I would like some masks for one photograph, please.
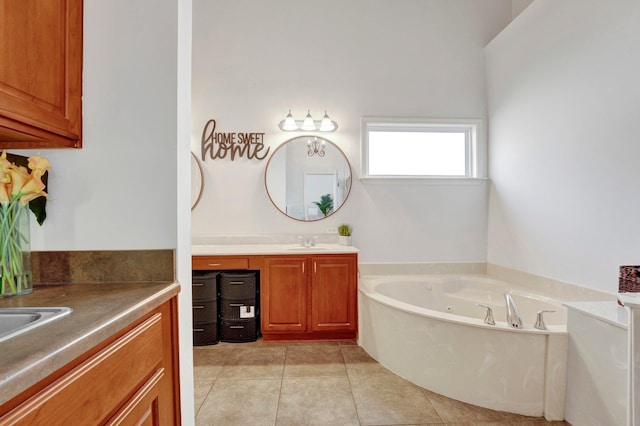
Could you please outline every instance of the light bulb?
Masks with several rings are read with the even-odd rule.
[[[336,124],[329,117],[325,109],[325,115],[323,116],[319,130],[325,132],[330,132],[335,130],[336,128]]]
[[[298,126],[295,120],[292,116],[290,109],[289,112],[285,119],[280,123],[280,127],[282,130],[289,131],[294,131],[298,129]]]
[[[316,130],[315,124],[309,110],[308,109],[308,113],[303,122],[303,123],[300,129],[308,131],[312,131]]]

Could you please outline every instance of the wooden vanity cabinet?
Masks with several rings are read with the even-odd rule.
[[[303,333],[309,330],[308,306],[310,282],[308,277],[309,261],[307,257],[265,257],[263,264],[263,271],[261,275],[262,299],[262,327],[263,337],[266,341],[270,332],[294,332]]]
[[[262,331],[264,340],[355,340],[357,335],[357,254],[336,254],[332,255],[298,256],[282,256],[264,257],[262,277]]]
[[[336,256],[318,257],[311,258],[313,269],[311,276],[311,325],[312,331],[317,332],[323,331],[356,332],[357,328],[357,262],[354,255],[353,257]]]
[[[96,425],[100,424],[115,425],[180,425],[178,362],[177,333],[177,298],[174,297],[129,327],[54,374],[51,380],[45,380],[27,391],[30,395],[0,419],[0,425],[69,425],[73,424]]]
[[[0,68],[0,148],[40,148],[81,147],[82,109],[82,62],[83,0],[29,0],[2,2],[0,17],[0,54],[2,61]]]

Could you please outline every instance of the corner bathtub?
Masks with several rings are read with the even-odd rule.
[[[375,276],[364,276],[359,279],[359,345],[383,366],[413,383],[440,394],[478,406],[530,416],[543,416],[548,420],[563,420],[564,416],[567,347],[566,308],[551,298],[480,275],[417,275]],[[504,292],[511,292],[520,311],[524,326],[520,330],[507,326]],[[555,310],[557,313],[546,313],[544,317],[548,330],[544,331],[533,328],[538,310]],[[476,306],[476,303],[492,306],[496,325],[483,324],[486,309]]]

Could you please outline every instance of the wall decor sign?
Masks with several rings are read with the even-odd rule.
[[[236,156],[251,159],[264,160],[267,156],[271,147],[264,148],[264,133],[244,132],[246,133],[234,132],[216,132],[216,120],[210,119],[205,125],[203,129],[201,141],[201,153],[202,161],[206,160],[207,154],[212,160],[229,158],[231,161],[235,161]]]

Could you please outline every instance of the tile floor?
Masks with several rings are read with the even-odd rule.
[[[412,384],[387,370],[370,357],[362,348],[352,343],[266,343],[259,341],[250,343],[220,343],[212,346],[194,347],[195,405],[197,426],[270,425],[470,425],[568,425],[564,422],[547,422],[543,419],[520,416],[476,407],[447,398]]]

